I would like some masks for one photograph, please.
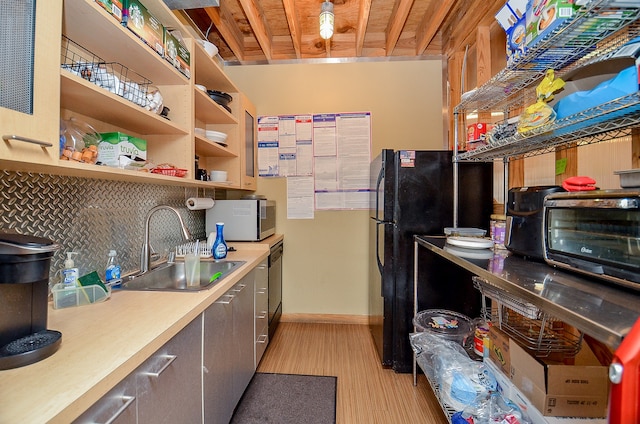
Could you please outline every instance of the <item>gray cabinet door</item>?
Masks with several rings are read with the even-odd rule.
[[[254,318],[255,338],[255,362],[254,367],[257,367],[269,342],[268,337],[268,302],[269,298],[268,283],[269,273],[267,260],[265,260],[256,267],[255,282],[255,314]]]
[[[78,418],[73,422],[78,424],[99,423],[126,424],[137,424],[137,410],[136,387],[135,378],[131,375],[122,381],[86,411]]]
[[[167,343],[135,371],[138,403],[138,423],[142,424],[175,423],[197,423],[202,422],[201,350],[202,336],[202,320],[199,316]]]
[[[233,386],[234,400],[234,404],[237,404],[253,376],[255,372],[254,313],[254,296],[255,270],[253,270],[243,278],[240,282],[233,287],[235,298],[233,302],[233,318],[234,336],[233,341],[236,372],[234,374],[234,382]]]
[[[205,310],[203,322],[204,327],[203,348],[203,376],[204,422],[208,424],[229,423],[235,406],[231,390],[233,382],[234,366],[233,348],[232,344],[233,334],[232,295],[226,294]]]

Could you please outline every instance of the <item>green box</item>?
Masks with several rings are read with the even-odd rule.
[[[165,59],[178,69],[185,75],[190,78],[190,52],[180,41],[180,40],[171,34],[170,30],[166,28],[164,30],[164,43]]]
[[[98,162],[108,166],[119,167],[120,157],[124,156],[132,160],[141,161],[146,161],[147,157],[147,141],[121,132],[110,132],[108,133],[100,133],[102,139],[98,145]]]
[[[125,0],[125,18],[123,18],[123,22],[127,27],[160,55],[164,57],[164,46],[163,42],[164,32],[164,27],[160,21],[148,11],[148,10],[139,0]]]
[[[123,10],[123,4],[122,0],[94,0],[111,14],[118,22],[122,22]]]

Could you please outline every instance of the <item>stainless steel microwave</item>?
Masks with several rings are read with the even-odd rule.
[[[238,200],[216,200],[214,206],[206,211],[206,233],[209,234],[216,231],[216,222],[224,222],[224,236],[226,241],[260,241],[275,233],[276,211],[276,202],[264,199],[240,199]]]
[[[599,191],[557,193],[548,195],[544,202],[544,259],[549,264],[640,290],[640,190],[601,190]]]

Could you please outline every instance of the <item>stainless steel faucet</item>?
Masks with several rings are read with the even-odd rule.
[[[169,210],[174,212],[178,218],[183,236],[184,240],[188,242],[192,237],[181,216],[175,208],[165,205],[160,205],[153,208],[149,211],[146,219],[144,240],[141,251],[140,274],[149,271],[150,259],[151,254],[150,249],[149,234],[150,220],[152,215],[159,210]]]

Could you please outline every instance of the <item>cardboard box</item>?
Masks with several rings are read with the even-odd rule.
[[[528,0],[509,0],[499,11],[495,16],[496,19],[506,32],[506,42],[507,62],[510,64],[525,54],[526,48],[526,13]]]
[[[575,0],[530,0],[526,13],[526,46],[533,46],[551,32],[560,26],[566,21],[574,16],[579,7],[575,5]]]
[[[514,384],[531,403],[537,409],[545,416],[586,417],[605,417],[607,413],[608,393],[609,384],[608,373],[608,368],[600,363],[587,345],[583,344],[582,349],[575,358],[575,364],[569,365],[548,361],[544,362],[532,356],[511,339],[509,345],[509,353],[511,373],[510,377]]]
[[[508,335],[499,329],[495,324],[489,327],[489,337],[490,343],[489,354],[489,358],[505,375],[510,376],[511,369],[510,360],[510,347]]]
[[[124,156],[132,160],[146,161],[147,157],[147,144],[146,140],[131,136],[124,133],[116,132],[100,133],[102,140],[98,145],[98,162],[108,166],[119,167],[119,157]]]
[[[123,5],[122,0],[94,0],[111,14],[118,22],[122,22],[123,10]]]
[[[190,78],[190,52],[176,37],[171,34],[170,30],[164,29],[164,43],[165,59],[169,61],[172,65],[181,71],[185,75]]]
[[[160,21],[148,11],[146,7],[138,0],[124,0],[125,8],[123,15],[123,22],[127,27],[160,55],[164,57],[164,27]]]

